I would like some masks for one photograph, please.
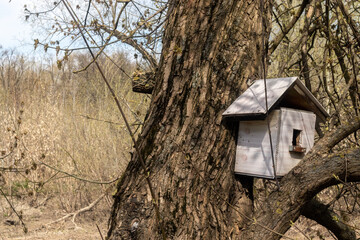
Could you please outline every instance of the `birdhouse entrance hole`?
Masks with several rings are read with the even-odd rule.
[[[294,129],[293,130],[292,141],[292,145],[290,146],[289,151],[292,152],[304,153],[306,152],[306,148],[302,147],[301,144],[301,140],[302,130]]]
[[[301,130],[293,129],[293,136],[292,145],[295,146],[300,146],[300,140],[301,134]]]

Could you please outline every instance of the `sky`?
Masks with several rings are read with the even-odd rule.
[[[4,49],[12,49],[16,50],[16,53],[37,57],[43,57],[44,55],[51,56],[55,55],[55,51],[50,50],[46,53],[39,48],[34,51],[34,39],[41,38],[39,35],[39,28],[36,33],[32,28],[31,23],[25,21],[24,5],[28,5],[29,9],[32,9],[33,5],[38,1],[36,0],[0,0],[0,45],[4,51]],[[127,47],[122,46],[121,50],[128,51]],[[65,45],[61,47],[67,47],[66,42],[62,41]],[[129,51],[134,51],[131,47]],[[115,46],[118,48],[120,46]],[[132,54],[129,56],[133,56]]]
[[[0,0],[0,45],[4,48],[8,49],[9,48],[15,49],[19,52],[24,53],[29,52],[33,50],[33,38],[30,24],[25,22],[24,5],[30,0]]]

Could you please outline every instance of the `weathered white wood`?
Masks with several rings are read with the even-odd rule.
[[[307,100],[307,97],[313,103],[310,107],[313,109],[306,109],[313,112],[315,112],[323,122],[329,116],[327,112],[312,94],[297,77],[290,77],[286,78],[280,78],[266,79],[267,93],[268,109],[270,110],[278,104],[280,100],[288,90],[295,87],[300,99]],[[262,115],[266,114],[265,89],[264,81],[265,80],[261,79],[256,81],[241,95],[227,108],[223,114],[223,117],[234,117],[239,116],[250,117],[256,115]]]
[[[314,143],[315,123],[318,127],[320,122],[324,122],[329,115],[322,106],[311,93],[297,77],[282,78],[266,79],[268,108],[269,112],[270,126],[273,146],[273,150],[276,172],[277,177],[283,176],[289,172],[305,155],[312,147]],[[269,178],[274,178],[274,172],[267,120],[262,120],[266,115],[265,91],[264,80],[260,79],[255,81],[242,95],[233,102],[223,114],[224,118],[231,117],[239,119],[239,128],[236,154],[235,173],[240,174]],[[300,138],[292,137],[294,135],[298,136],[300,132]]]
[[[282,176],[288,173],[305,155],[314,145],[314,139],[316,116],[314,113],[305,111],[291,109],[285,108],[281,108],[281,121],[280,134],[278,145],[276,161],[277,163],[277,175]],[[293,131],[294,129],[302,131],[300,136],[300,140],[301,146],[306,148],[306,152],[302,153],[290,152],[289,147],[292,143]]]
[[[277,175],[279,177],[283,176],[289,172],[305,155],[312,147],[314,143],[314,138],[316,115],[311,112],[285,108],[280,108],[282,109],[273,111],[269,114],[271,137],[272,135],[273,151]],[[269,134],[267,126],[267,120],[257,120],[255,121],[240,121],[239,126],[238,139],[236,151],[235,173],[266,178],[274,178],[273,168],[270,144]],[[300,145],[306,148],[306,153],[294,153],[289,151],[289,147],[292,143],[294,129],[301,130]]]
[[[239,126],[238,139],[236,153],[235,173],[239,174],[262,177],[269,178],[274,178],[269,135],[267,125],[267,121],[263,120],[257,120],[255,121],[243,121],[239,122]],[[280,111],[275,109],[269,116],[270,120],[270,127],[273,145],[273,152],[276,153],[276,142],[278,142]]]
[[[251,115],[254,114],[266,114],[265,93],[264,80],[256,80],[248,89],[233,102],[223,114],[223,116]],[[267,94],[268,108],[270,109],[275,103],[295,81],[298,77],[292,77],[288,78],[266,79],[267,90]]]

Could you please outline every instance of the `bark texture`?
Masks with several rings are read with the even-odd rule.
[[[260,11],[260,1],[232,0],[213,1],[199,0],[177,1],[169,1],[168,17],[163,40],[163,47],[161,59],[155,74],[156,83],[152,91],[152,100],[143,130],[136,144],[141,152],[135,152],[123,177],[119,182],[110,220],[108,239],[220,239],[279,239],[299,217],[305,207],[320,190],[343,181],[360,181],[360,149],[350,149],[339,154],[328,154],[329,150],[347,136],[360,128],[360,119],[355,119],[324,136],[298,165],[280,181],[280,190],[270,194],[262,207],[253,214],[252,178],[233,175],[237,124],[228,123],[227,128],[221,123],[223,111],[247,88],[246,80],[260,78],[261,55],[263,51],[262,44],[262,15],[268,25],[270,4],[266,0],[264,11]],[[156,196],[152,198],[147,183],[148,178],[151,182]],[[146,170],[142,169],[138,159],[140,153],[146,163]],[[160,220],[156,217],[154,205],[159,206]],[[310,1],[303,1],[300,14]],[[295,17],[291,24],[297,22]]]
[[[302,211],[302,215],[317,222],[333,232],[335,236],[339,239],[344,240],[356,240],[356,232],[347,225],[343,223],[343,219],[338,215],[334,212],[330,210],[327,206],[323,204],[314,198],[307,204],[305,206]]]
[[[142,73],[138,73],[136,72],[132,77],[132,90],[135,92],[149,94],[151,94],[154,88],[155,84],[155,73],[151,71],[149,72]]]
[[[200,0],[178,1],[169,1],[168,19],[163,40],[162,56],[155,76],[157,80],[152,93],[152,100],[143,130],[137,142],[148,169],[144,173],[138,161],[138,153],[134,154],[123,177],[118,185],[110,221],[108,239],[157,239],[161,237],[161,225],[164,229],[167,239],[215,239],[236,238],[240,233],[245,223],[252,214],[252,178],[242,177],[235,177],[233,173],[236,126],[229,131],[221,123],[223,110],[242,92],[247,88],[246,80],[260,77],[260,61],[262,50],[260,1],[212,1]],[[156,219],[153,202],[144,178],[149,177],[158,196],[156,200],[160,210],[160,224]],[[265,1],[265,18],[269,19],[269,3]]]
[[[255,224],[251,224],[242,234],[243,239],[280,239],[283,234],[290,228],[291,222],[295,222],[300,215],[303,209],[314,197],[319,192],[325,188],[336,184],[351,181],[360,181],[360,149],[347,149],[342,152],[334,154],[328,154],[329,150],[340,141],[360,128],[360,119],[355,117],[351,122],[340,127],[326,134],[312,149],[300,163],[281,179],[279,191],[272,192],[262,207],[254,216]]]

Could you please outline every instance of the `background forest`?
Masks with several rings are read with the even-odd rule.
[[[42,1],[42,5],[24,8],[26,19],[39,28],[46,36],[33,41],[36,51],[52,51],[58,57],[38,60],[9,49],[0,49],[0,164],[1,214],[0,238],[7,239],[23,235],[22,231],[29,231],[28,236],[38,239],[43,225],[52,230],[69,229],[70,234],[85,222],[92,222],[84,228],[92,238],[97,239],[108,230],[106,224],[109,217],[116,182],[120,179],[133,153],[133,143],[110,90],[102,80],[91,56],[83,45],[80,32],[61,2]],[[273,1],[271,12],[271,29],[267,50],[268,78],[275,77],[298,76],[319,101],[325,106],[331,117],[322,127],[322,134],[352,122],[354,118],[359,118],[360,90],[359,66],[360,46],[360,2],[335,0],[317,1],[299,1]],[[82,22],[92,49],[98,53],[97,61],[120,102],[132,130],[136,137],[141,131],[146,113],[149,106],[162,46],[162,37],[168,4],[160,1],[148,1],[128,3],[128,1],[82,1],[72,5]],[[360,238],[360,192],[358,183],[342,182],[320,192],[317,196],[333,213],[332,217],[344,224],[345,228],[351,231],[353,239]],[[286,235],[298,239],[337,239],[332,232],[309,219],[301,216]],[[260,209],[267,196],[275,187],[274,181],[257,179],[254,186],[255,208]],[[334,152],[359,148],[359,129],[343,140],[330,151]],[[31,217],[30,207],[57,213],[43,222]],[[132,92],[132,82],[144,81],[145,94]],[[262,77],[258,75],[249,79],[248,83]],[[83,232],[74,239],[82,239]],[[175,51],[181,54],[182,49],[178,47]]]
[[[99,224],[105,221],[112,203],[111,195],[114,190],[114,184],[124,169],[132,150],[130,138],[120,118],[114,113],[116,107],[104,84],[98,80],[99,76],[92,66],[88,71],[76,74],[72,72],[85,66],[89,57],[86,53],[72,54],[60,69],[52,59],[35,61],[14,51],[1,49],[0,70],[1,88],[0,92],[1,136],[0,143],[1,157],[0,176],[2,194],[6,195],[15,208],[23,209],[22,200],[37,208],[50,203],[62,212],[71,213],[87,206],[101,197],[101,201],[96,217],[100,219]],[[148,96],[132,92],[128,76],[116,68],[113,63],[105,59],[98,59],[106,69],[107,75],[123,106],[131,124],[137,134],[140,128],[149,100]],[[117,52],[110,56],[130,74],[135,68],[135,63],[127,59],[125,53]],[[2,225],[7,219],[20,223],[12,209],[3,196],[1,201]],[[25,223],[29,220],[27,215],[23,217]],[[54,221],[57,215],[53,215]]]

